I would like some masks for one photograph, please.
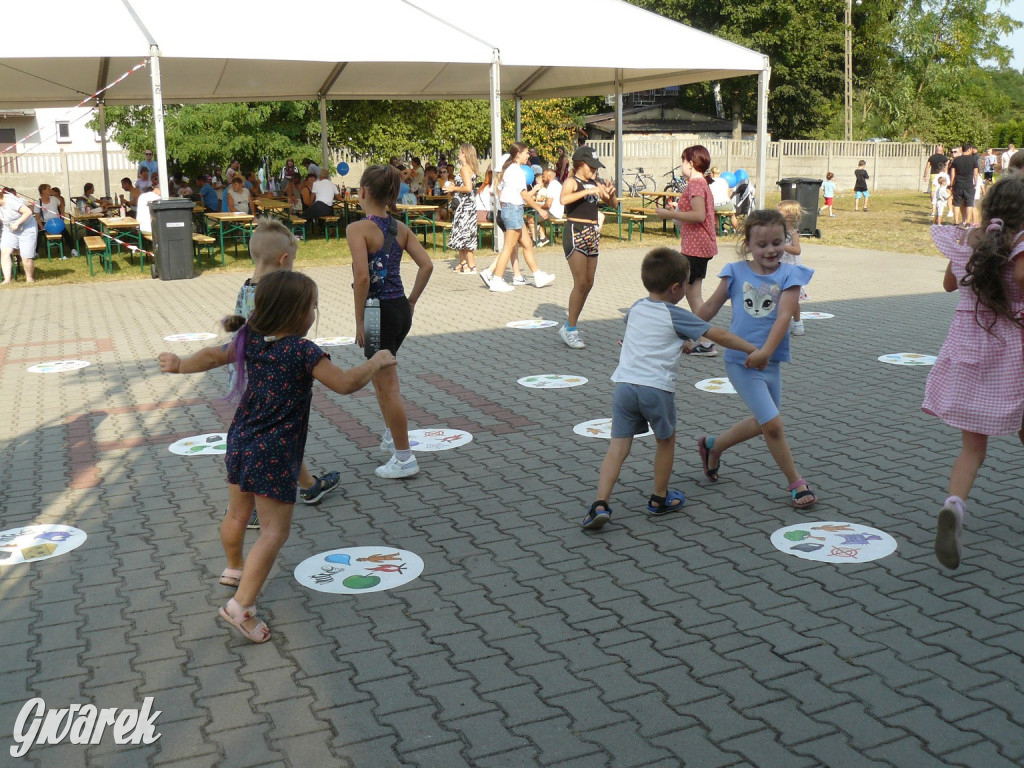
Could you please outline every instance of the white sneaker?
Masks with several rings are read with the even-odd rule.
[[[537,288],[542,288],[552,283],[555,279],[555,275],[541,271],[534,272],[534,283]]]
[[[571,331],[568,330],[564,324],[559,329],[559,334],[564,343],[571,348],[576,349],[582,349],[586,347],[585,343],[581,340],[578,329]]]
[[[790,327],[790,331],[791,335],[796,336],[800,336],[804,335],[805,331],[803,321],[791,321]]]
[[[384,465],[379,467],[375,470],[375,474],[379,477],[393,479],[408,477],[417,474],[419,469],[415,456],[410,457],[407,461],[403,462],[399,461],[397,455],[393,455],[389,461]]]
[[[395,446],[393,438],[386,437],[382,436],[382,439],[380,445],[380,450],[383,452],[393,454],[395,453]]]
[[[77,250],[77,249],[72,248],[71,251],[71,256],[73,257],[77,257],[79,254]]]
[[[483,269],[478,273],[481,278],[486,286],[490,287],[493,275],[490,269]]]
[[[512,282],[514,286],[524,285],[528,285],[526,278],[521,275],[515,275]]]
[[[492,292],[510,292],[514,290],[514,286],[510,285],[503,279],[495,277],[489,282],[489,287]]]

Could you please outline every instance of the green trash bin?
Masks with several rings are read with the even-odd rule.
[[[188,199],[176,198],[152,202],[149,207],[151,215],[154,244],[154,262],[151,273],[154,278],[158,277],[163,280],[191,279],[195,277],[193,257],[192,218],[195,203]]]
[[[813,236],[820,239],[821,231],[817,227],[817,222],[820,188],[822,183],[822,179],[817,179],[796,177],[780,179],[777,183],[780,188],[782,200],[796,200],[803,211],[797,227],[799,234],[803,236]]]

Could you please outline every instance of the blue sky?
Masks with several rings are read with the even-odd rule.
[[[1005,43],[1014,51],[1012,64],[1018,71],[1024,68],[1024,27],[1015,31]],[[1002,9],[1011,17],[1019,21],[1024,21],[1024,0],[1012,0]]]

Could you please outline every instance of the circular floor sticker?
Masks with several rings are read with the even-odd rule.
[[[894,353],[880,356],[877,358],[880,362],[897,365],[920,366],[927,366],[934,365],[937,356],[912,353]]]
[[[339,336],[335,337],[327,337],[317,338],[312,341],[319,347],[327,347],[351,345],[355,343],[355,337],[346,337]]]
[[[587,383],[588,379],[582,376],[558,374],[550,374],[546,375],[537,375],[525,377],[518,379],[517,383],[528,388],[566,388],[580,386]]]
[[[353,594],[382,591],[398,587],[415,579],[422,573],[424,566],[422,559],[412,552],[388,547],[365,546],[338,549],[316,555],[305,560],[296,566],[294,573],[296,580],[302,585],[317,591],[339,594]]]
[[[163,340],[169,342],[202,341],[218,338],[215,333],[202,332],[200,333],[182,333],[165,336]]]
[[[88,536],[83,530],[63,525],[50,524],[46,525],[34,525],[11,529],[0,532],[0,566],[18,564],[26,562],[40,561],[65,554],[81,545]]]
[[[603,439],[611,439],[611,432],[612,418],[602,418],[600,419],[594,419],[575,425],[573,429],[574,433],[582,436]],[[643,433],[635,435],[636,438],[652,435],[653,431],[648,427],[647,431]]]
[[[834,314],[825,312],[807,311],[801,311],[800,315],[801,319],[809,319],[813,320],[824,319],[830,319],[835,317]]]
[[[409,430],[410,447],[413,451],[422,452],[432,452],[448,450],[467,444],[473,440],[472,434],[461,430],[442,428]]]
[[[703,391],[712,392],[722,394],[736,394],[736,391],[728,378],[711,378],[700,381],[695,384],[696,388]]]
[[[224,455],[226,451],[226,433],[211,433],[181,439],[173,443],[169,447],[170,452],[179,455]]]
[[[892,536],[880,530],[855,523],[843,522],[807,522],[778,529],[771,536],[771,542],[779,551],[807,560],[834,563],[865,562],[885,557],[897,550],[897,543]]]
[[[528,320],[519,320],[508,322],[505,327],[517,329],[536,329],[553,327],[559,324],[557,321],[546,320],[542,318],[536,318]]]
[[[90,362],[81,360],[61,360],[33,365],[26,370],[33,373],[55,373],[72,371],[81,369],[90,365]]]

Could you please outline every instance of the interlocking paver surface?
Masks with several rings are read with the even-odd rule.
[[[941,258],[825,248],[811,242],[805,262],[817,270],[805,309],[835,313],[793,340],[794,361],[784,367],[784,418],[798,464],[821,498],[810,515],[792,509],[783,479],[759,440],[727,452],[718,484],[704,480],[694,443],[746,415],[739,398],[696,391],[695,381],[724,374],[721,359],[682,359],[677,394],[679,425],[673,484],[689,496],[682,513],[651,519],[641,513],[650,484],[653,442],[638,439],[613,495],[613,523],[595,535],[579,530],[607,443],[574,435],[574,424],[608,415],[623,312],[640,295],[640,248],[605,252],[581,325],[586,350],[566,349],[553,330],[510,331],[505,322],[537,316],[562,321],[571,281],[561,255],[548,248],[539,260],[559,277],[551,288],[491,295],[477,278],[453,275],[440,260],[399,363],[412,429],[445,425],[473,432],[474,442],[451,451],[420,455],[421,474],[405,481],[378,480],[380,416],[370,391],[344,397],[316,389],[306,459],[314,469],[339,469],[344,487],[317,507],[296,506],[293,530],[258,604],[275,634],[270,644],[252,647],[217,621],[216,610],[231,594],[216,581],[223,564],[217,528],[227,500],[221,458],[172,456],[166,446],[186,435],[223,431],[230,418],[223,371],[193,376],[160,376],[155,360],[170,333],[210,331],[231,306],[243,273],[172,282],[137,281],[23,288],[1,292],[0,379],[8,407],[0,431],[2,530],[45,521],[74,525],[89,534],[81,548],[51,560],[0,568],[0,766],[341,766],[353,768],[491,766],[759,766],[1007,766],[1024,764],[1024,598],[1021,446],[1007,437],[993,440],[969,508],[964,565],[955,573],[942,572],[931,553],[932,525],[960,436],[919,409],[927,370],[883,365],[875,358],[888,352],[937,352],[956,299],[941,292]],[[36,745],[19,761],[8,752],[18,712],[35,695],[49,706],[137,707],[152,695],[161,739],[152,744]],[[319,551],[371,543],[411,550],[426,563],[420,578],[391,591],[344,597],[308,590],[291,576],[296,564]],[[898,539],[898,552],[877,562],[830,565],[789,558],[770,546],[771,531],[804,520],[847,520],[880,528]],[[352,334],[348,267],[309,269],[320,286],[319,336]],[[526,390],[515,379],[537,373],[578,373],[590,382],[572,390]],[[35,361],[88,359],[82,371],[45,376],[25,372]],[[361,359],[354,346],[329,350],[343,367]],[[727,244],[713,266],[733,256]]]

